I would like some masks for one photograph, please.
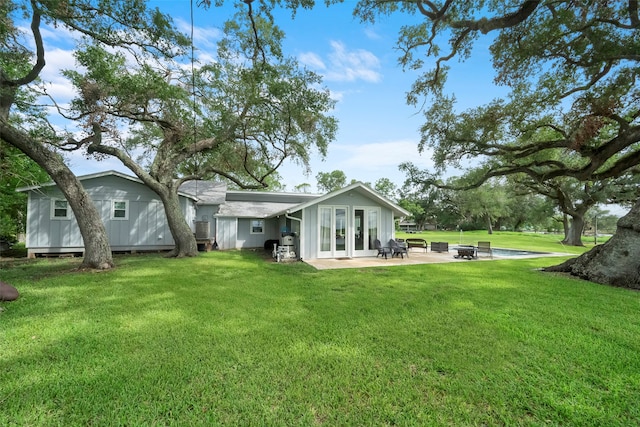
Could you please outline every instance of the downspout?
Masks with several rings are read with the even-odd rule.
[[[302,220],[301,218],[297,218],[292,216],[287,212],[286,214],[285,212],[285,218],[299,222],[300,230],[300,234],[299,232],[300,237],[299,240],[300,244],[299,253],[299,259],[304,260],[302,251],[304,247],[303,240],[303,235]],[[303,209],[303,213],[304,215],[304,211]]]
[[[218,237],[218,225],[219,227],[218,221],[218,217],[214,216],[215,220],[215,226],[214,241],[213,245],[214,249],[219,249],[219,245],[217,241]]]

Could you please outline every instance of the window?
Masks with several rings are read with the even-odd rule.
[[[253,234],[264,234],[264,220],[260,219],[255,219],[250,221],[250,233]]]
[[[122,220],[128,220],[128,201],[112,201],[112,211],[111,219]]]
[[[70,210],[68,205],[68,201],[63,199],[52,199],[51,210],[51,219],[70,219]]]

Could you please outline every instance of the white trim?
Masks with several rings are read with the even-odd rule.
[[[69,203],[66,199],[62,198],[51,198],[50,211],[50,220],[67,220],[71,219],[71,209]],[[65,211],[65,216],[55,216],[56,206],[56,202],[63,202],[66,204]],[[61,209],[63,208],[58,208]]]
[[[372,240],[369,234],[369,220],[371,212],[375,212],[377,221],[376,226],[377,233],[379,234],[382,226],[382,210],[380,206],[361,206],[352,206],[351,238],[353,239],[351,256],[371,256],[376,254],[375,248],[367,248],[369,244]],[[362,235],[363,245],[363,249],[360,250],[356,249],[355,240],[355,217],[356,210],[362,210],[364,215],[360,231]],[[379,236],[374,237],[379,239]]]
[[[403,216],[407,217],[411,215],[410,213],[395,203],[371,189],[367,186],[360,182],[356,182],[342,189],[329,193],[310,201],[298,205],[277,214],[290,214],[308,207],[321,204],[332,198],[350,191],[355,191],[375,200],[377,204],[389,208],[394,216]]]
[[[111,206],[110,219],[113,220],[128,220],[129,218],[129,201],[127,200],[111,200]],[[125,207],[124,208],[125,212],[125,216],[124,217],[115,215],[116,210],[123,210],[120,208],[121,209],[116,209],[116,203],[125,203]]]
[[[249,226],[250,230],[249,230],[251,235],[261,235],[265,234],[265,219],[259,218],[253,218],[249,220]],[[260,221],[261,223],[261,231],[254,231],[253,221]]]
[[[350,256],[351,248],[351,240],[348,236],[352,233],[351,216],[351,211],[349,205],[317,205],[317,219],[316,230],[317,240],[316,249],[318,258],[332,258],[337,257]],[[322,250],[322,237],[321,233],[322,229],[322,220],[321,211],[327,208],[330,212],[330,248],[327,252]],[[344,210],[345,215],[343,227],[345,234],[342,238],[344,241],[344,249],[340,250],[337,249],[337,240],[338,238],[335,233],[337,225],[336,220],[336,210]]]

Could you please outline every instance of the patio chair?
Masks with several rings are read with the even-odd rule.
[[[383,247],[379,239],[375,239],[374,242],[375,249],[377,249],[378,253],[377,252],[376,258],[382,255],[386,260],[388,255],[389,254],[393,254],[391,247]]]
[[[491,243],[487,241],[479,241],[478,244],[476,253],[478,257],[481,253],[488,254],[492,259],[492,254]]]
[[[407,245],[403,242],[399,242],[393,239],[389,239],[388,245],[391,249],[392,253],[392,257],[395,256],[400,255],[402,259],[403,258],[405,253],[408,257]]]

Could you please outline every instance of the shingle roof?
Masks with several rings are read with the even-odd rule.
[[[184,182],[179,189],[182,192],[187,193],[197,198],[198,204],[219,205],[225,203],[227,188],[226,183],[198,180]]]
[[[250,218],[265,218],[270,217],[280,212],[285,211],[290,208],[299,204],[299,203],[266,202],[237,201],[225,201],[220,207],[220,209],[216,216],[227,217]]]

